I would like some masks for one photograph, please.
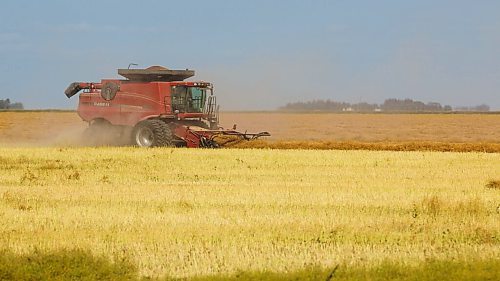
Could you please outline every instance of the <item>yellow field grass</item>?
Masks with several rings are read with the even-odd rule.
[[[294,271],[313,265],[332,268],[336,265],[373,267],[385,261],[416,265],[429,259],[462,261],[497,259],[500,255],[500,190],[488,185],[499,180],[500,153],[405,152],[229,149],[217,150],[165,148],[143,149],[130,147],[70,148],[44,148],[0,148],[0,249],[19,254],[56,251],[62,249],[89,249],[93,254],[133,261],[142,276],[159,276],[188,277],[198,275],[229,274],[242,270]]]

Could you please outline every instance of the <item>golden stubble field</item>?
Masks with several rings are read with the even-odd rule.
[[[324,141],[374,143],[434,142],[441,143],[459,143],[500,145],[500,114],[487,115],[483,114],[308,114],[278,113],[274,112],[266,113],[243,113],[221,112],[221,125],[229,129],[236,123],[239,130],[252,132],[269,131],[272,135],[269,141]],[[0,112],[0,143],[21,145],[26,144],[60,145],[69,144],[74,144],[86,126],[75,112]]]
[[[500,157],[499,153],[459,153],[423,152],[285,150],[225,149],[218,150],[171,148],[144,149],[131,147],[15,148],[0,148],[0,249],[18,254],[49,253],[63,249],[82,249],[117,260],[129,260],[137,267],[141,276],[191,277],[201,275],[232,274],[239,271],[264,270],[274,272],[289,272],[313,265],[329,268],[339,265],[343,268],[374,267],[385,261],[417,266],[429,260],[455,261],[496,260],[500,255],[500,189],[487,183],[499,178]]]

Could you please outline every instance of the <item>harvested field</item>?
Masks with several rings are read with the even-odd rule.
[[[273,137],[259,141],[233,145],[238,148],[309,149],[373,150],[411,151],[422,150],[426,151],[485,152],[500,152],[500,115],[492,114],[344,114],[260,113],[242,113],[222,112],[221,117],[221,124],[228,129],[236,122],[239,130],[252,132],[269,131]],[[0,112],[0,144],[12,146],[55,145],[78,145],[81,134],[87,124],[81,121],[76,112]]]
[[[273,140],[313,140],[374,142],[381,141],[390,141],[394,142],[407,141],[451,142],[458,143],[500,143],[500,114],[341,114],[279,113],[275,112],[269,113],[235,113],[227,112],[221,114],[222,125],[229,127],[236,123],[241,130],[256,131],[263,130],[271,132]]]
[[[429,276],[455,276],[457,280],[493,279],[498,270],[499,242],[499,144],[498,115],[395,115],[240,113],[223,113],[222,124],[230,128],[229,120],[237,120],[240,130],[269,130],[274,136],[268,140],[228,143],[229,148],[217,150],[207,149],[112,147],[78,147],[78,141],[85,125],[74,112],[0,112],[0,275],[10,279],[48,279],[52,276],[65,276],[65,280],[85,276],[96,279],[198,278],[202,280],[277,279],[298,279],[325,280],[335,271],[335,280],[377,279],[432,280]],[[346,150],[392,150],[399,151],[350,151]],[[392,122],[390,131],[383,125]],[[445,129],[433,133],[439,125]]]

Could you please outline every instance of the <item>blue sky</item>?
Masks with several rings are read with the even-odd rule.
[[[500,1],[423,0],[407,1],[396,0],[360,1],[352,0],[310,1],[105,1],[8,1],[0,3],[0,97],[23,102],[27,108],[75,108],[77,99],[68,100],[62,93],[69,83],[75,81],[98,81],[102,78],[115,78],[117,68],[126,68],[131,61],[141,66],[162,65],[171,68],[196,69],[198,79],[215,83],[218,100],[224,109],[273,109],[289,102],[325,99],[353,102],[363,101],[381,103],[387,98],[411,98],[428,102],[433,101],[456,106],[486,103],[494,109],[500,109]]]

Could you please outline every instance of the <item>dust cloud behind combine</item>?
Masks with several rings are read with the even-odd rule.
[[[39,111],[31,112],[0,112],[0,144],[11,146],[75,146],[81,144],[82,134],[88,124],[83,122],[75,112],[67,112],[49,111],[45,112]]]

